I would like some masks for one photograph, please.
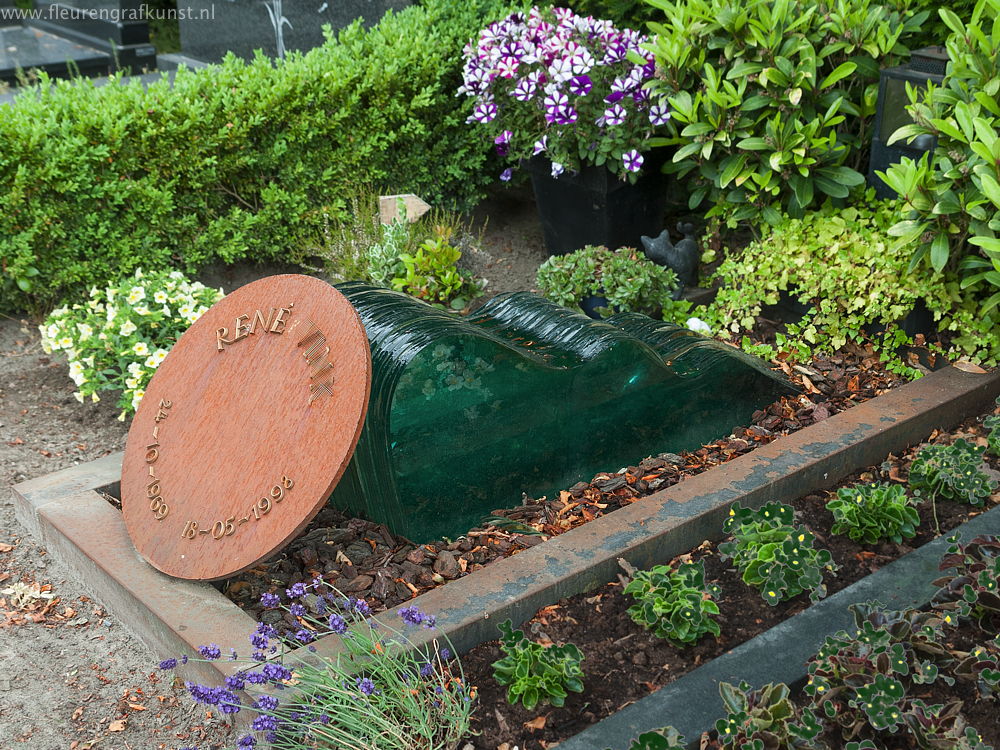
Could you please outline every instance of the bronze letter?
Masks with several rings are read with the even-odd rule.
[[[275,316],[269,330],[271,333],[282,334],[284,326],[286,322],[282,316],[287,313],[291,314],[291,309],[282,307]]]
[[[248,321],[250,316],[246,314],[242,314],[236,318],[235,324],[233,342],[240,340],[249,335],[250,330],[246,323]]]
[[[270,324],[276,308],[271,307],[266,321],[259,308],[256,310],[249,327],[249,333],[254,335],[257,322],[260,322],[262,331],[266,332]]]
[[[228,329],[224,327],[217,329],[217,345],[218,351],[223,351],[224,347],[224,344],[229,344],[233,343],[233,339],[228,339],[224,338],[228,335]]]

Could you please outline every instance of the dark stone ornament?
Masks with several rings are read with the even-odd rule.
[[[677,224],[677,230],[685,237],[675,245],[671,242],[668,228],[663,230],[655,239],[644,235],[641,238],[646,256],[654,262],[673,270],[678,277],[679,285],[672,295],[672,299],[679,300],[683,294],[684,288],[697,286],[698,276],[699,249],[695,237],[695,228],[693,224],[682,222]]]

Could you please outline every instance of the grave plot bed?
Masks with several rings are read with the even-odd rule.
[[[1000,392],[1000,374],[975,374],[947,368],[812,425],[620,509],[406,602],[437,616],[438,626],[462,652],[495,637],[497,623],[507,618],[521,623],[542,607],[575,593],[591,590],[616,578],[620,556],[639,569],[662,563],[709,538],[718,537],[723,517],[732,501],[755,506],[775,497],[789,497],[830,485],[847,474],[926,438],[936,428],[949,428],[968,415],[981,413]],[[210,585],[178,580],[159,573],[138,556],[126,533],[120,513],[105,500],[100,491],[111,489],[120,477],[120,454],[15,486],[16,509],[20,521],[55,554],[61,556],[91,588],[94,594],[164,658],[213,642],[225,648],[242,646],[255,621]],[[191,677],[214,682],[235,668],[230,662],[189,663]],[[336,651],[338,639],[322,638],[316,644],[321,655]],[[383,615],[387,622],[396,620],[396,607]]]
[[[702,665],[716,660],[765,632],[779,629],[809,608],[828,613],[837,606],[845,611],[848,604],[868,599],[894,597],[913,607],[924,606],[929,598],[926,589],[935,576],[924,568],[913,583],[914,594],[895,580],[899,574],[880,574],[873,582],[857,583],[883,569],[900,570],[895,561],[908,556],[929,561],[931,571],[935,570],[950,532],[975,519],[962,534],[965,541],[980,533],[1000,533],[1000,508],[986,514],[1000,498],[979,507],[944,499],[919,505],[920,522],[915,537],[901,542],[858,543],[832,531],[833,517],[825,504],[834,493],[821,492],[798,497],[773,497],[794,507],[797,520],[816,536],[815,547],[828,549],[839,568],[835,575],[824,574],[824,582],[834,604],[812,605],[804,593],[771,607],[758,589],[747,585],[729,560],[722,559],[716,542],[706,541],[676,558],[675,562],[702,562],[706,584],[718,586],[720,638],[705,636],[696,645],[680,649],[633,622],[625,611],[636,602],[622,591],[627,577],[542,608],[521,628],[530,639],[544,643],[574,643],[584,653],[585,693],[571,694],[562,708],[541,705],[529,711],[506,702],[506,690],[495,682],[491,665],[503,656],[496,641],[480,644],[464,657],[463,664],[470,682],[479,686],[483,709],[473,721],[480,735],[469,740],[478,750],[493,750],[504,743],[527,750],[561,741],[582,731],[581,737],[565,745],[572,748],[605,747],[614,738],[622,749],[629,745],[621,731],[583,729],[635,703],[651,705],[627,726],[637,730],[636,721],[647,721],[642,732],[674,722],[690,740],[711,728],[725,711],[718,697],[717,678],[705,695],[700,727],[666,699],[653,697]],[[839,488],[874,482],[905,483],[917,448],[913,447],[898,458],[891,455],[838,483]],[[746,669],[746,676],[727,666],[727,678],[734,684],[745,678],[758,687],[768,682],[799,679],[784,675],[770,676],[767,661],[779,659],[786,646],[776,648],[759,664],[735,662]],[[807,639],[794,650],[796,654],[809,643],[815,652],[825,635],[848,626],[844,616],[832,617],[837,627],[827,628],[822,617],[811,614],[803,619],[818,624],[801,636],[787,636],[792,640]],[[957,438],[986,444],[981,419],[972,418],[952,432],[933,436],[935,444],[950,444]],[[668,693],[673,701],[692,706],[683,689],[675,688]],[[801,675],[809,652],[784,670]],[[1000,728],[991,720],[974,726],[995,735]],[[987,464],[999,479],[1000,459],[987,455]],[[606,719],[610,728],[626,720]],[[708,667],[708,674],[720,674],[720,668]],[[664,713],[678,718],[666,721]]]

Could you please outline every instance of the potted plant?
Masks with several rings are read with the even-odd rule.
[[[587,246],[568,254],[552,256],[538,268],[536,280],[539,290],[548,298],[559,304],[572,308],[578,306],[589,316],[596,319],[620,311],[639,312],[654,316],[662,314],[665,320],[682,321],[691,304],[686,301],[674,301],[671,296],[678,283],[674,272],[653,262],[632,247],[612,251],[603,246]]]
[[[658,168],[644,154],[653,131],[671,117],[665,100],[653,99],[646,87],[656,71],[653,56],[641,48],[647,38],[631,29],[618,29],[609,21],[580,16],[565,8],[533,8],[527,13],[515,13],[487,27],[465,48],[464,81],[458,92],[477,100],[469,121],[485,126],[499,154],[513,164],[501,173],[500,180],[509,181],[517,165],[529,168],[549,252],[564,253],[587,244],[603,244],[610,247],[638,246],[640,235],[656,236],[661,229],[666,194]],[[638,179],[646,166],[645,180]]]

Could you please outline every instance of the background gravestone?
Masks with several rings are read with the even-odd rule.
[[[357,443],[367,406],[371,375],[370,352],[364,328],[349,301],[326,282],[302,275],[281,275],[245,285],[217,303],[185,332],[158,368],[146,390],[130,429],[122,466],[122,510],[127,530],[138,552],[158,570],[185,579],[213,580],[237,573],[270,556],[299,533],[323,505],[343,473]]]
[[[269,57],[279,57],[279,48],[305,51],[321,45],[324,41],[322,26],[328,24],[335,30],[345,27],[361,16],[367,25],[375,24],[389,9],[399,10],[410,5],[409,0],[297,0],[291,1],[269,0],[179,0],[178,8],[186,11],[179,19],[182,51],[186,55],[209,62],[219,62],[230,51],[246,60],[252,59],[255,50],[260,49]]]

